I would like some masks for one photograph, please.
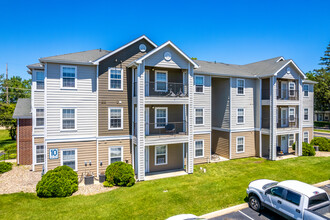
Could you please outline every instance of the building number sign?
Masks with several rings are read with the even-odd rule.
[[[49,159],[58,159],[58,149],[50,149],[49,152]]]

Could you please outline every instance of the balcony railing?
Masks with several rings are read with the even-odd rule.
[[[297,128],[298,126],[298,118],[294,117],[289,117],[287,118],[282,118],[278,119],[277,124],[277,128]]]
[[[145,123],[145,135],[147,136],[170,135],[187,135],[187,124],[184,120],[183,122],[178,122],[158,123]],[[136,135],[137,131],[137,123],[135,123],[134,130],[134,135]]]
[[[299,90],[290,90],[280,89],[279,91],[278,89],[277,95],[277,99],[280,100],[298,100],[298,98]]]
[[[167,82],[150,82],[145,84],[145,96],[156,97],[187,97],[188,95],[188,85],[183,83]],[[136,96],[137,92],[137,83],[134,83],[134,90],[133,96]]]

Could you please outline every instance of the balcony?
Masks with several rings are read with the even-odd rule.
[[[167,82],[150,82],[145,84],[145,96],[148,97],[164,97],[181,98],[188,97],[188,85],[184,84],[185,83]],[[137,93],[137,83],[134,83],[134,90],[133,96],[135,97]]]
[[[282,118],[278,119],[277,124],[277,128],[298,128],[298,120],[300,120],[296,117],[288,117],[286,118]]]
[[[290,90],[282,89],[277,92],[277,99],[280,100],[298,100],[298,98],[299,90]]]

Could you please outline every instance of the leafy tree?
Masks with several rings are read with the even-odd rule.
[[[327,47],[326,51],[324,53],[324,57],[322,57],[320,58],[321,62],[321,63],[318,64],[326,66],[325,68],[328,73],[330,70],[330,42],[329,45]]]
[[[16,103],[19,97],[20,98],[29,98],[31,93],[30,94],[31,84],[31,80],[24,80],[20,77],[18,76],[14,76],[7,80],[5,79],[4,74],[0,75],[0,98],[2,102],[6,102],[6,86],[8,86],[9,102],[10,103]]]
[[[11,138],[14,140],[16,136],[16,119],[13,119],[12,116],[15,109],[16,104],[8,104],[2,103],[0,107],[0,124],[1,126],[5,126],[9,131]]]

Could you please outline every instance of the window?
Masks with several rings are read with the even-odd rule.
[[[35,126],[38,127],[43,127],[44,125],[44,109],[36,109],[36,121]]]
[[[204,80],[204,76],[195,76],[195,92],[198,93],[203,93]]]
[[[163,145],[161,146],[156,146],[155,149],[155,165],[166,165],[167,163],[167,145]]]
[[[195,142],[195,158],[202,157],[204,157],[204,141],[202,140],[198,140],[196,141]]]
[[[155,128],[164,128],[166,125],[168,121],[168,117],[167,108],[165,107],[157,107],[159,108],[155,108]]]
[[[109,121],[108,129],[111,130],[119,129],[123,129],[123,108],[119,107],[110,107],[108,111],[109,117],[108,115]]]
[[[282,198],[283,192],[284,189],[280,187],[274,187],[270,189],[270,194],[274,196]]]
[[[36,145],[35,147],[36,157],[35,162],[36,160],[36,164],[40,164],[44,163],[45,159],[45,150],[44,145]]]
[[[304,97],[308,97],[308,95],[309,85],[307,84],[305,84],[303,85]]]
[[[322,203],[325,202],[329,201],[329,199],[327,195],[327,193],[322,193],[318,194],[314,196],[310,197],[309,202],[308,208],[309,207],[311,207]]]
[[[308,119],[308,108],[305,108],[304,111],[304,120],[307,121]]]
[[[287,190],[286,200],[291,203],[295,204],[295,205],[299,206],[300,204],[301,195],[298,194],[289,190]]]
[[[295,134],[289,134],[289,146],[292,146],[294,142],[294,138],[295,140],[294,135]]]
[[[289,122],[295,122],[295,108],[289,108]]]
[[[109,164],[119,161],[123,161],[123,147],[109,147]]]
[[[108,69],[109,83],[109,90],[123,90],[123,69],[119,68],[110,68]]]
[[[36,89],[39,90],[43,90],[44,88],[44,72],[38,71],[36,73]]]
[[[204,123],[204,119],[203,121],[204,115],[203,108],[196,108],[195,111],[195,124],[198,125],[203,125]]]
[[[76,129],[76,110],[74,109],[62,109],[62,129],[65,130],[72,130]]]
[[[289,95],[290,97],[294,97],[295,95],[295,83],[293,82],[289,82]]]
[[[244,124],[244,116],[245,112],[244,114],[244,109],[242,108],[238,109],[237,110],[237,124]]]
[[[244,95],[245,80],[243,79],[237,79],[237,94],[240,95]]]
[[[68,66],[61,66],[61,72],[62,84],[62,88],[76,88],[77,69],[76,67]]]
[[[62,150],[62,156],[61,165],[66,165],[70,167],[74,170],[76,171],[77,169],[77,150],[75,149],[69,149],[67,150]]]
[[[168,91],[167,90],[167,71],[156,71],[155,74],[155,79],[156,83],[155,87],[155,91],[164,92]]]
[[[236,153],[243,153],[245,150],[245,138],[243,137],[237,137],[236,140]]]
[[[307,143],[309,143],[309,132],[307,131],[306,130],[303,134],[303,141]]]

